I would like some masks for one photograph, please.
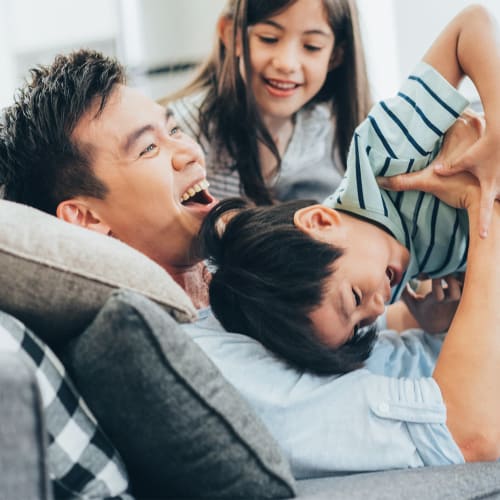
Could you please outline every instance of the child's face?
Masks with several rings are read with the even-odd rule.
[[[400,282],[409,260],[409,251],[389,234],[374,225],[342,213],[337,213],[338,220],[318,233],[312,233],[311,235],[343,249],[343,255],[335,261],[333,274],[327,279],[322,302],[309,316],[321,341],[332,347],[339,347],[351,338],[356,328],[371,324],[384,312],[385,304],[389,302],[391,295],[391,288]]]
[[[251,85],[257,102],[264,119],[288,119],[316,95],[325,81],[334,46],[334,35],[327,19],[322,0],[299,0],[284,11],[249,28],[249,46],[252,71]]]

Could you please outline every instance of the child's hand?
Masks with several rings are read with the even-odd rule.
[[[436,173],[443,176],[451,176],[464,171],[472,173],[479,180],[480,190],[479,230],[482,238],[486,238],[491,220],[493,205],[496,199],[500,199],[500,134],[484,128],[484,119],[470,111],[466,111],[457,121],[450,131],[455,128],[455,132],[445,138],[442,150],[431,165]],[[474,130],[477,136],[476,140],[471,141],[474,137]],[[461,142],[461,136],[466,140]]]
[[[453,274],[442,279],[436,279],[432,280],[432,290],[421,290],[414,292],[408,285],[402,295],[402,299],[422,329],[428,333],[441,333],[447,331],[453,318],[459,303],[462,291],[463,279]]]

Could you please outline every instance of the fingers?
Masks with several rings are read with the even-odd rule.
[[[425,169],[420,171],[406,174],[402,174],[389,177],[377,177],[377,182],[380,187],[386,190],[395,191],[402,191],[415,190],[424,191],[428,190],[428,175]]]
[[[480,211],[479,216],[479,223],[480,237],[483,239],[487,237],[489,228],[491,221],[493,210],[493,208],[497,194],[494,186],[489,186],[487,187],[482,185],[481,188]]]
[[[461,281],[456,278],[452,276],[445,277],[447,284],[447,297],[449,300],[456,301],[460,300],[462,292],[462,285]]]
[[[443,283],[441,278],[436,278],[438,279],[432,279],[432,293],[436,301],[440,302],[441,301],[445,299],[445,293],[443,287]]]
[[[449,176],[454,175],[460,172],[467,171],[472,172],[473,168],[469,159],[467,155],[465,155],[453,162],[447,161],[449,162],[438,160],[431,164],[435,173],[442,176]]]

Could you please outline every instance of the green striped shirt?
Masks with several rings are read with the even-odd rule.
[[[392,289],[392,301],[397,300],[409,280],[421,274],[434,278],[465,270],[468,241],[468,221],[466,211],[452,208],[430,194],[414,191],[396,193],[380,189],[376,182],[376,176],[388,176],[416,171],[426,167],[437,156],[444,134],[468,104],[467,100],[435,70],[422,61],[404,83],[397,95],[374,106],[369,115],[356,129],[350,148],[346,173],[338,189],[324,201],[327,206],[353,214],[383,226],[410,251],[410,262],[401,282]]]

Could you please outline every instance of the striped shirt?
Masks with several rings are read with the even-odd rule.
[[[356,130],[350,147],[347,170],[339,188],[324,201],[325,205],[359,216],[383,226],[410,251],[410,262],[401,282],[393,288],[391,301],[397,300],[409,280],[421,274],[433,278],[465,270],[468,241],[468,221],[466,211],[452,208],[430,194],[415,191],[395,192],[381,190],[376,183],[376,176],[388,176],[416,171],[426,167],[437,156],[444,134],[469,103],[437,71],[422,61],[405,82],[397,96],[377,104]]]
[[[280,171],[268,184],[277,200],[307,199],[322,200],[337,188],[341,180],[343,169],[338,151],[334,146],[335,121],[328,103],[307,106],[298,111],[295,116],[293,133],[282,159]],[[220,199],[243,195],[240,186],[240,179],[236,166],[237,161],[225,153],[219,153],[210,140],[200,133],[199,116],[199,109],[205,97],[205,92],[199,92],[168,104],[168,107],[173,113],[178,125],[189,135],[197,140],[201,145],[206,156],[207,178],[210,183],[210,193]]]

